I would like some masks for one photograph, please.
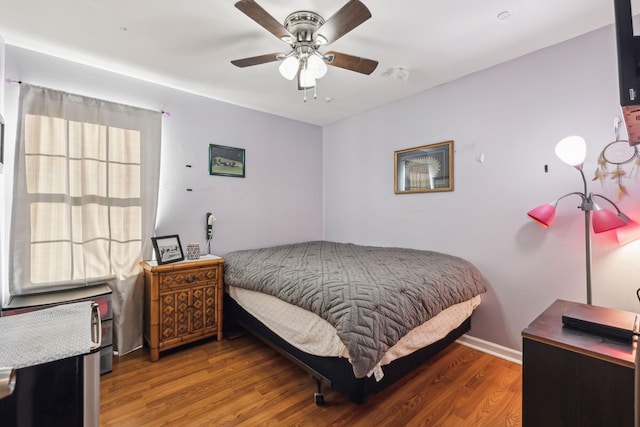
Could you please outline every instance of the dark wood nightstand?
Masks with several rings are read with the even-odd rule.
[[[608,426],[634,426],[634,378],[636,338],[631,341],[614,340],[562,325],[562,315],[580,303],[557,300],[523,331],[523,427]]]
[[[144,337],[150,347],[150,360],[155,361],[159,360],[159,352],[209,337],[216,336],[219,342],[223,337],[223,258],[207,255],[195,260],[189,260],[168,264],[159,265],[151,261],[143,261],[141,265],[144,271],[145,285],[144,300]]]

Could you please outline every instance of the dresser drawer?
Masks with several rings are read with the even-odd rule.
[[[197,269],[174,272],[169,274],[160,275],[159,286],[160,290],[184,286],[191,286],[199,282],[208,282],[217,281],[218,268],[206,268],[202,269]]]

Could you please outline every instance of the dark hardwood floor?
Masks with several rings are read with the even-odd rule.
[[[251,335],[242,335],[234,339],[220,341],[210,340],[162,353],[159,361],[151,363],[147,347],[114,359],[113,372],[101,377],[101,425],[122,427],[137,426],[454,426],[521,426],[521,366],[455,343],[394,385],[360,405],[354,404],[329,388],[323,388],[326,404],[320,407],[313,400],[316,384],[309,375]]]

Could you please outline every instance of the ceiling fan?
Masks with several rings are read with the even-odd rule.
[[[327,64],[333,66],[369,75],[376,69],[378,61],[332,51],[323,54],[318,50],[322,47],[334,42],[367,20],[372,16],[367,7],[358,0],[349,0],[345,5],[326,21],[316,13],[308,11],[296,11],[289,15],[282,24],[253,0],[241,0],[235,3],[235,7],[275,36],[290,45],[291,50],[287,53],[272,53],[230,61],[235,65],[242,68],[281,60],[279,71],[283,77],[292,80],[297,77],[298,89],[305,90],[304,100],[306,101],[306,89],[313,88],[315,97],[316,80],[321,78],[327,73]]]

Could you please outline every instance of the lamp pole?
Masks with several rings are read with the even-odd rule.
[[[566,194],[556,200],[556,202],[569,196],[576,195],[581,198],[581,204],[577,207],[585,213],[585,224],[584,228],[585,232],[585,248],[586,270],[587,304],[592,305],[591,278],[591,212],[594,207],[594,203],[593,199],[595,195],[592,193],[586,195],[586,181],[584,177],[584,174],[581,169],[577,168],[578,169],[585,183],[585,193],[579,192],[574,192]],[[597,196],[605,198],[603,196],[597,195]],[[604,198],[609,202],[611,200]]]
[[[583,171],[582,164],[574,167],[580,172],[584,189],[583,193],[579,193],[582,198],[582,203],[580,207],[585,212],[585,248],[586,270],[586,274],[587,304],[592,305],[591,278],[591,234],[590,230],[591,218],[591,213],[594,203],[592,194],[587,195],[587,182]]]
[[[585,253],[586,261],[586,278],[587,300],[587,304],[592,305],[591,280],[591,253],[590,224],[591,208],[585,209],[583,208],[585,215],[585,247],[586,255]],[[585,204],[583,202],[583,207]]]

